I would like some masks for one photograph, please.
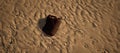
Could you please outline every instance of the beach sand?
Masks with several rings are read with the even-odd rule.
[[[120,53],[120,5],[120,0],[0,0],[0,53]],[[48,36],[41,30],[45,23],[45,21],[44,19],[49,15],[53,15],[57,17],[58,18],[62,18],[60,26],[58,29],[57,33],[53,36],[50,37]]]

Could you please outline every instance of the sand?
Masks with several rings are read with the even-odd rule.
[[[0,53],[120,53],[120,5],[120,0],[0,0]],[[60,27],[55,35],[51,37],[45,36],[45,35],[41,29],[44,25],[44,20],[41,21],[40,19],[43,19],[47,17],[49,15],[54,15],[54,16],[62,18]],[[41,25],[42,26],[37,26],[41,23],[38,22],[42,22]]]

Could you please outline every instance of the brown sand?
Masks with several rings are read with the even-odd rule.
[[[0,53],[120,53],[120,0],[0,0]],[[38,26],[39,19],[45,18],[45,17],[50,14],[58,17],[62,17],[62,22],[55,36],[49,37],[45,36],[45,35]]]

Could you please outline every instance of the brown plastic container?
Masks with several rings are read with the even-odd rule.
[[[61,22],[61,18],[57,18],[56,16],[48,15],[46,21],[46,23],[42,30],[43,32],[50,36],[54,36],[56,33],[59,27]]]

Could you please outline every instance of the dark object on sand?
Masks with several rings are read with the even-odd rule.
[[[61,18],[57,18],[57,17],[52,15],[48,15],[46,19],[46,24],[45,25],[42,29],[43,32],[50,36],[54,36],[58,29],[61,22]]]

